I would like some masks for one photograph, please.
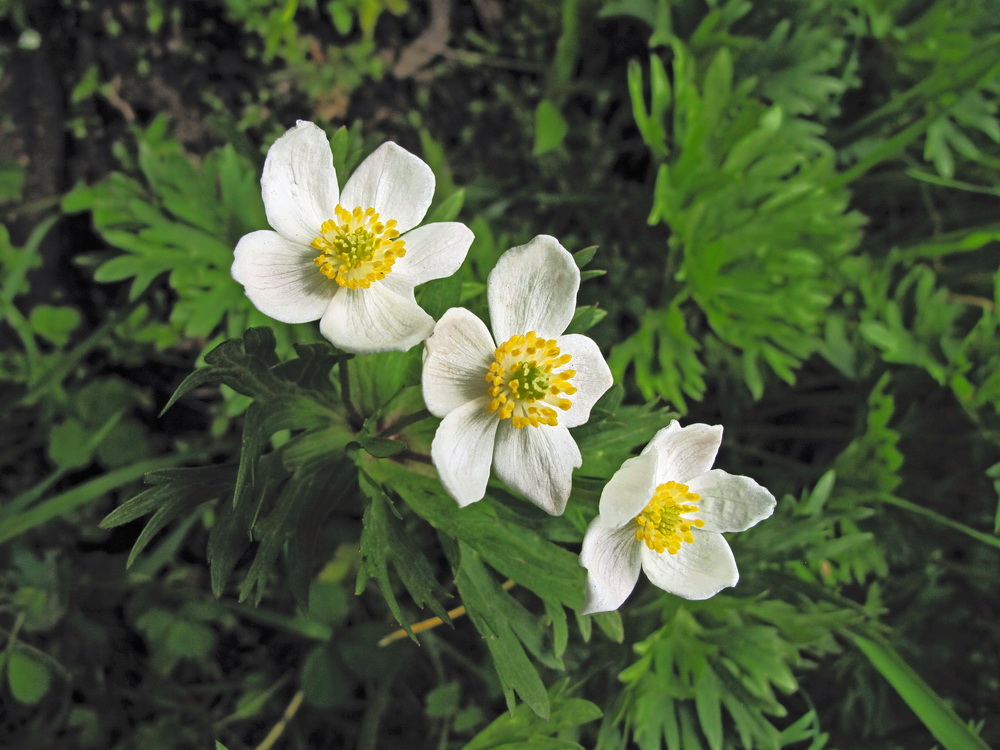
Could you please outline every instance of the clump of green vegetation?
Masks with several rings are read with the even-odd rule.
[[[0,476],[0,745],[134,749],[344,747],[685,749],[987,747],[1000,743],[996,605],[1000,558],[1000,222],[1000,24],[988,2],[894,0],[567,0],[551,4],[384,0],[221,0],[215,3],[0,2],[0,206],[0,296],[6,345],[0,355],[3,472]],[[617,379],[573,436],[583,457],[565,514],[550,517],[495,480],[482,501],[461,509],[444,491],[428,458],[437,423],[422,411],[421,350],[356,356],[334,349],[311,324],[280,324],[257,311],[229,272],[241,236],[269,228],[258,184],[267,147],[300,118],[326,130],[341,183],[384,140],[394,140],[429,163],[438,184],[428,220],[465,222],[477,236],[459,273],[418,287],[417,300],[435,319],[457,305],[486,317],[486,277],[503,251],[541,233],[557,236],[582,269],[581,304],[568,330],[595,338]],[[672,418],[726,426],[719,466],[756,479],[779,499],[773,517],[730,540],[740,567],[740,585],[705,601],[685,601],[642,581],[620,610],[587,616],[580,545],[608,479]],[[56,154],[40,133],[63,133]]]

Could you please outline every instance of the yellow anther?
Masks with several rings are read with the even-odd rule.
[[[404,240],[400,239],[395,220],[382,221],[374,208],[356,207],[350,211],[338,204],[334,209],[335,220],[324,221],[320,228],[320,235],[312,241],[311,246],[322,253],[313,260],[320,272],[341,286],[353,289],[367,288],[390,273],[395,260],[406,255]]]
[[[501,419],[511,419],[511,424],[518,429],[529,426],[558,425],[557,409],[568,410],[573,402],[564,396],[575,394],[577,390],[569,381],[576,374],[574,370],[560,369],[571,361],[571,355],[561,353],[556,341],[543,339],[532,331],[522,335],[515,335],[495,349],[495,359],[485,376],[491,398],[488,408]]]
[[[691,503],[700,500],[700,495],[690,491],[687,485],[671,481],[658,486],[649,502],[643,510],[634,520],[636,525],[635,538],[645,543],[648,548],[660,553],[667,551],[671,554],[676,554],[680,549],[682,543],[693,543],[694,537],[691,528],[704,526],[704,521],[700,519],[685,519],[682,515],[699,511],[698,506],[684,503]]]

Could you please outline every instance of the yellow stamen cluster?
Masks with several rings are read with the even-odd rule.
[[[321,234],[312,241],[311,246],[322,253],[313,260],[321,273],[341,286],[352,289],[369,288],[371,284],[389,274],[396,259],[405,255],[404,240],[398,238],[400,233],[396,228],[396,220],[380,221],[380,217],[373,207],[357,207],[349,211],[339,204],[334,209],[335,219],[325,221],[321,227]]]
[[[496,348],[494,361],[486,374],[491,400],[489,410],[497,413],[500,419],[511,419],[515,428],[544,425],[556,426],[558,422],[556,408],[567,411],[573,403],[566,396],[575,394],[577,390],[570,381],[576,374],[575,370],[563,369],[572,359],[571,355],[561,353],[556,341],[540,338],[532,331],[522,335],[515,335]]]
[[[642,512],[634,520],[637,526],[635,533],[636,539],[645,543],[647,547],[659,553],[666,551],[675,555],[680,549],[682,542],[691,543],[695,540],[690,528],[704,526],[704,521],[700,519],[684,519],[681,515],[698,511],[698,506],[684,503],[699,501],[700,495],[690,491],[687,485],[671,481],[658,486],[653,496]]]

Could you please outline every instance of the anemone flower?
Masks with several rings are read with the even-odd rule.
[[[444,314],[427,341],[422,382],[424,398],[430,413],[443,418],[432,443],[431,456],[445,488],[462,507],[483,498],[492,467],[501,480],[553,516],[563,513],[570,492],[572,471],[582,464],[580,452],[568,429],[585,423],[595,402],[612,384],[611,373],[595,341],[581,334],[563,334],[575,312],[581,273],[569,252],[554,238],[542,234],[524,245],[507,250],[488,277],[487,290],[492,334],[478,317],[464,308],[452,308]]]
[[[340,192],[329,142],[324,132],[311,122],[300,121],[270,146],[260,183],[268,222],[273,230],[252,231],[238,242],[231,272],[256,307],[267,316],[289,324],[320,320],[320,332],[337,347],[355,353],[407,350],[429,336],[435,322],[414,300],[414,286],[453,274],[463,262],[474,236],[467,226],[455,222],[433,223],[418,227],[431,202],[436,181],[430,168],[420,159],[394,143],[384,143],[360,164]]]
[[[657,433],[639,456],[627,460],[606,485],[601,497],[599,512],[585,534],[580,562],[588,571],[585,613],[616,610],[633,590],[641,568],[654,585],[670,593],[692,600],[706,599],[738,582],[738,571],[732,552],[722,533],[746,530],[772,514],[776,503],[772,494],[752,479],[711,468],[721,442],[723,427],[695,423],[683,428],[675,421]]]

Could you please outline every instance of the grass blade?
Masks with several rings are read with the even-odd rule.
[[[853,639],[858,648],[876,669],[880,672],[936,739],[947,750],[990,750],[988,745],[966,725],[950,706],[890,647],[854,634]]]

